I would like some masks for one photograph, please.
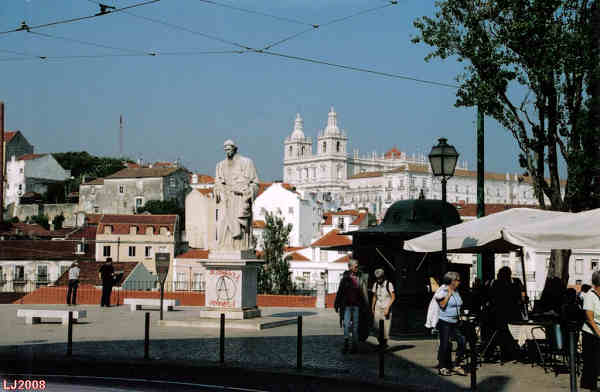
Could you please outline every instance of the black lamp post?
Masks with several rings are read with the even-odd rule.
[[[441,177],[442,189],[442,200],[446,203],[446,186],[447,180],[453,176],[455,171],[456,166],[459,155],[454,146],[447,144],[447,138],[440,138],[438,144],[433,147],[428,157],[432,170],[434,176]],[[447,263],[447,246],[446,229],[444,219],[442,215],[442,259],[444,264],[443,267],[445,270]]]

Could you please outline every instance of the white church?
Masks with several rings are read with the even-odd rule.
[[[339,127],[337,114],[333,107],[329,110],[326,127],[317,135],[315,148],[312,138],[304,135],[303,120],[297,113],[291,135],[284,140],[283,181],[295,186],[298,191],[315,200],[328,201],[342,209],[366,208],[380,219],[394,201],[417,198],[421,191],[427,199],[441,199],[441,182],[433,176],[427,157],[423,155],[410,155],[393,148],[382,154],[373,153],[369,156],[360,156],[357,148],[350,156],[348,149],[348,134]],[[503,174],[485,172],[485,203],[516,205],[538,205],[530,178],[508,173]],[[469,170],[465,161],[458,163],[454,177],[448,180],[447,189],[447,200],[452,203],[476,204],[476,171]]]

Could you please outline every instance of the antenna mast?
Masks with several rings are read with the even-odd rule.
[[[119,132],[119,154],[120,154],[119,158],[122,158],[123,156],[123,116],[121,113],[120,117]]]

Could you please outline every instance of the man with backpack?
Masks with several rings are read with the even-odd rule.
[[[392,305],[395,300],[394,288],[390,281],[385,278],[385,274],[383,269],[376,269],[374,273],[376,280],[372,289],[373,294],[372,299],[372,312],[374,316],[375,328],[379,329],[380,320],[384,320],[384,333],[383,342],[378,342],[386,348],[391,326],[392,313],[391,311]]]
[[[334,306],[336,312],[343,314],[344,338],[344,345],[341,353],[347,354],[349,348],[350,334],[352,330],[352,345],[350,349],[351,354],[358,352],[359,330],[359,316],[361,308],[365,308],[365,300],[361,294],[359,270],[357,260],[351,259],[349,262],[349,272],[344,274],[344,276],[340,282],[337,293]]]

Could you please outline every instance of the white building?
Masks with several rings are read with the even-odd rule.
[[[48,191],[48,185],[53,184],[62,183],[70,177],[70,171],[63,169],[51,154],[27,154],[17,158],[13,155],[7,162],[6,183],[5,206],[13,203],[18,206],[21,197],[27,192],[34,192],[42,195]]]
[[[257,238],[257,249],[262,249],[262,229],[264,226],[265,216],[267,212],[276,214],[283,218],[284,222],[292,224],[292,230],[289,237],[289,246],[294,247],[299,247],[308,246],[313,240],[319,236],[320,223],[323,216],[322,204],[311,199],[306,199],[287,184],[277,183],[273,183],[267,187],[258,196],[253,204],[254,234]]]
[[[421,190],[428,199],[441,198],[441,182],[432,175],[427,157],[423,155],[409,155],[394,148],[381,155],[374,153],[368,156],[360,156],[357,149],[350,155],[347,149],[348,139],[347,133],[339,128],[336,113],[332,107],[329,113],[326,127],[317,136],[317,144],[315,152],[312,138],[304,136],[302,117],[297,113],[293,131],[284,141],[283,177],[284,182],[294,185],[300,193],[310,195],[317,200],[332,201],[335,208],[352,209],[364,207],[381,218],[394,201],[417,198]],[[513,174],[485,173],[485,203],[537,205],[530,178]],[[458,202],[472,203],[476,201],[476,171],[469,171],[466,162],[459,162],[454,176],[447,182],[447,201]]]

